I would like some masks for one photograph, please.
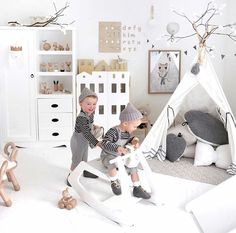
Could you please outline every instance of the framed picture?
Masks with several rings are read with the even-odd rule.
[[[175,90],[180,81],[181,57],[181,51],[179,50],[149,50],[148,59],[148,93],[150,94],[163,93],[173,93]]]

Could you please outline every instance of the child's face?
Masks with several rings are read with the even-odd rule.
[[[139,119],[137,120],[125,122],[123,122],[124,129],[129,133],[131,133],[136,130],[139,125],[141,124],[141,120]]]
[[[91,96],[84,98],[80,103],[80,105],[81,109],[89,115],[90,115],[95,111],[97,102],[97,98],[92,96],[90,97]]]

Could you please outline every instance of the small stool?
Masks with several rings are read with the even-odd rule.
[[[2,155],[0,155],[0,164],[2,164],[0,170],[0,195],[5,203],[5,205],[9,207],[10,205],[11,207],[12,203],[10,199],[6,194],[4,191],[4,187],[6,183],[7,180],[12,183],[13,187],[15,191],[19,191],[20,190],[20,186],[13,172],[13,171],[17,166],[16,155],[17,157],[17,151],[18,151],[14,143],[13,142],[9,142],[5,145],[4,150],[4,154]]]

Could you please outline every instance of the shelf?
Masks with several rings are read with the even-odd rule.
[[[73,74],[73,72],[38,72],[37,74],[41,76],[72,76]]]
[[[64,98],[62,99],[68,98],[72,98],[72,94],[70,93],[66,94],[68,93],[64,93],[58,92],[59,93],[47,94],[39,94],[38,93],[37,98],[48,98],[46,99],[51,98]]]
[[[42,55],[72,55],[72,51],[55,51],[51,50],[47,51],[41,50],[37,52],[39,53],[37,54]]]

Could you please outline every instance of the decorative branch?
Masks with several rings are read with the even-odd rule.
[[[221,10],[222,10],[224,6],[220,7],[216,7],[218,6],[213,2],[215,1],[209,1],[205,10],[198,18],[194,20],[190,19],[187,15],[183,13],[179,13],[178,11],[174,10],[172,11],[176,14],[180,16],[185,18],[191,25],[194,31],[194,33],[189,35],[184,36],[166,35],[163,36],[167,37],[171,41],[175,40],[177,42],[183,39],[194,36],[196,35],[199,41],[199,47],[206,47],[206,43],[210,36],[215,35],[226,36],[231,39],[231,40],[236,41],[236,33],[231,31],[232,32],[221,32],[221,30],[230,29],[232,30],[236,23],[231,24],[227,24],[222,26],[214,24],[211,23],[215,16],[220,15],[221,15]],[[200,27],[201,29],[203,28],[204,29],[200,31]]]
[[[55,11],[54,15],[49,17],[50,18],[45,18],[45,20],[41,21],[37,21],[31,24],[22,24],[17,21],[9,21],[8,24],[12,26],[16,26],[33,27],[44,27],[50,25],[57,25],[61,27],[70,25],[74,23],[75,21],[70,22],[72,23],[67,24],[63,23],[59,23],[58,20],[59,18],[64,16],[64,11],[69,7],[69,3],[67,1],[65,5],[62,9],[57,10],[55,3],[53,3]]]

